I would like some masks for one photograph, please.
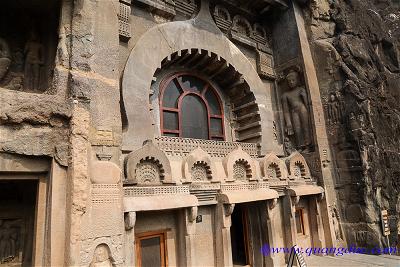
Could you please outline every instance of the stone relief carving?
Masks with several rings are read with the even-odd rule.
[[[57,38],[55,21],[50,21],[46,22],[47,28],[43,30],[42,20],[38,18],[32,21],[30,16],[24,17],[25,12],[9,11],[12,17],[8,21],[15,21],[9,27],[1,29],[0,36],[0,86],[8,89],[15,90],[39,93],[49,90],[50,80],[52,76],[52,70],[56,54]],[[33,25],[28,28],[27,25]]]
[[[143,147],[135,151],[130,153],[127,157],[125,161],[125,171],[127,180],[126,183],[139,184],[158,184],[168,182],[172,182],[171,169],[169,160],[164,153],[150,141],[145,141]]]
[[[162,181],[163,176],[158,165],[156,160],[153,158],[149,158],[151,159],[142,159],[138,164],[136,168],[136,176],[137,182],[138,184],[149,185],[153,185],[160,184]]]
[[[248,162],[242,159],[240,159],[235,162],[233,166],[233,178],[234,180],[243,181],[247,181],[248,178],[251,178],[251,170],[249,165]]]
[[[119,6],[119,11],[118,15],[119,23],[119,37],[121,41],[126,42],[131,38],[131,31],[130,20],[131,12],[130,1],[124,0],[125,1],[120,1]]]
[[[289,171],[289,178],[292,179],[296,180],[301,179],[311,179],[311,173],[307,163],[305,159],[299,152],[295,152],[285,159],[286,164]]]
[[[231,38],[247,46],[255,48],[256,44],[253,39],[253,30],[251,26],[251,25],[247,19],[240,15],[237,15],[233,17],[233,22],[232,27],[230,33]]]
[[[269,180],[271,179],[275,179],[286,180],[288,175],[287,169],[285,164],[283,160],[279,159],[275,154],[271,152],[262,159],[261,160],[261,165],[264,172],[265,179]]]
[[[301,83],[299,72],[296,70],[291,69],[286,76],[287,85],[289,90],[283,93],[281,97],[282,104],[285,123],[285,132],[288,137],[294,136],[297,148],[304,152],[309,152],[312,144],[312,138],[309,120],[310,120],[308,96],[305,87]]]
[[[219,5],[216,5],[214,9],[214,17],[216,24],[224,33],[228,33],[231,28],[232,24],[232,20],[229,11],[225,8]]]
[[[275,78],[275,74],[273,62],[273,56],[270,54],[257,50],[257,70],[259,75],[264,78],[268,78],[273,79]]]
[[[206,181],[212,178],[210,168],[205,162],[201,162],[199,161],[194,164],[191,169],[191,175],[194,183],[195,182]]]
[[[258,179],[259,174],[257,173],[256,166],[253,159],[244,151],[239,146],[237,149],[228,154],[228,156],[224,158],[223,163],[224,168],[228,178],[228,180],[235,180],[244,181],[249,180]]]
[[[21,234],[22,221],[17,219],[0,219],[0,264],[5,264],[16,265],[22,261],[22,259],[20,256],[20,252],[22,248],[21,245],[22,245]]]
[[[112,262],[112,260],[110,256],[110,252],[109,247],[105,244],[100,244],[95,248],[93,259],[89,266],[90,267],[112,267],[114,266]]]
[[[30,90],[36,91],[39,89],[40,75],[41,71],[40,70],[44,63],[44,48],[42,44],[36,31],[33,29],[30,34],[30,37],[25,46],[24,52],[25,56],[25,72],[24,76],[25,88],[32,89]]]
[[[194,150],[187,156],[183,162],[182,168],[184,173],[184,176],[187,182],[211,181],[214,177],[213,176],[216,172],[216,168],[213,161],[211,160],[211,156],[201,148],[199,147]]]

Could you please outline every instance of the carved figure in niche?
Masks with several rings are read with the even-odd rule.
[[[345,83],[344,88],[345,92],[352,95],[356,101],[357,105],[361,110],[366,117],[369,125],[372,126],[372,123],[370,115],[371,110],[370,107],[370,100],[366,97],[364,95],[360,90],[356,83],[355,82],[351,80],[347,80]]]
[[[334,227],[335,235],[337,240],[343,240],[343,237],[340,225],[340,218],[339,213],[337,209],[335,202],[332,207],[331,213],[332,217],[333,229]]]
[[[341,110],[340,104],[336,95],[332,93],[331,92],[330,97],[328,103],[328,114],[329,122],[333,124],[336,124],[340,122],[341,120],[341,115],[340,108]]]
[[[18,234],[17,229],[11,227],[10,223],[6,221],[0,220],[0,263],[12,261],[15,257],[16,258],[18,254],[17,250]]]
[[[309,121],[308,100],[306,90],[304,86],[300,86],[299,72],[292,70],[287,74],[286,79],[289,89],[289,91],[285,92],[282,96],[282,101],[284,117],[286,127],[285,130],[287,135],[290,136],[295,135],[296,143],[298,148],[304,152],[308,152],[310,148],[311,144],[311,134],[310,132]]]
[[[110,256],[110,254],[108,246],[104,244],[100,244],[95,248],[93,259],[89,267],[112,267],[113,265]]]
[[[24,49],[25,57],[25,88],[33,90],[39,90],[40,74],[40,69],[44,62],[44,53],[43,46],[40,42],[39,38],[36,31],[32,30],[30,34],[30,38],[26,44]]]
[[[8,44],[4,39],[0,37],[0,80],[3,79],[8,70],[11,63],[11,55],[10,50]]]

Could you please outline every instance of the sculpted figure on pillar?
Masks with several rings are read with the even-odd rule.
[[[9,47],[7,43],[4,39],[0,37],[0,80],[4,77],[7,72],[9,67],[11,63],[11,55]]]
[[[295,136],[296,144],[297,148],[304,152],[308,152],[310,148],[311,144],[311,135],[309,121],[308,100],[307,93],[305,87],[300,84],[300,79],[299,74],[296,70],[292,70],[287,74],[286,79],[289,90],[282,95],[282,99],[283,111],[285,123],[285,131],[288,136]]]
[[[39,38],[36,31],[32,30],[30,34],[30,38],[26,44],[24,49],[25,55],[25,83],[26,83],[25,87],[34,90],[38,90],[40,81],[40,69],[44,62],[44,55],[43,46],[40,42]]]

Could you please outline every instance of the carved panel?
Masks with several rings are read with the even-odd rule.
[[[166,155],[173,156],[178,156],[185,157],[189,155],[192,151],[199,147],[200,147],[212,157],[217,157],[222,158],[227,156],[231,152],[241,146],[243,150],[249,154],[252,158],[257,158],[259,154],[259,149],[257,144],[253,143],[247,143],[229,142],[195,139],[183,138],[160,136],[155,138],[155,143]]]
[[[120,1],[119,6],[119,12],[118,16],[119,20],[119,36],[121,41],[128,42],[131,37],[131,32],[130,19],[131,9],[130,5],[131,4],[126,1]]]
[[[23,260],[22,255],[23,257],[24,243],[25,227],[22,219],[0,219],[0,266],[3,266],[4,263],[6,267],[7,266],[20,266]]]
[[[5,26],[0,28],[0,86],[12,90],[40,93],[47,91],[52,93],[51,82],[56,55],[57,44],[58,20],[59,8],[56,1],[35,1],[35,4],[31,4],[32,1],[24,2],[24,9],[13,1],[2,1],[2,7],[0,11],[1,24]],[[32,14],[42,14],[39,16]]]
[[[197,6],[195,0],[174,0],[175,4],[176,11],[183,14],[188,17],[192,17],[195,12],[197,8]]]
[[[137,183],[140,184],[159,184],[161,183],[160,176],[160,170],[156,163],[152,161],[148,160],[142,160],[137,166],[136,171],[136,175]]]
[[[124,187],[124,193],[125,197],[137,197],[144,196],[163,195],[167,195],[172,194],[170,195],[181,194],[189,194],[189,186],[183,185],[179,186],[166,186],[136,187]]]
[[[204,162],[196,162],[191,169],[191,173],[193,181],[206,181],[211,178],[210,171],[210,167]]]
[[[259,75],[264,78],[275,78],[275,75],[273,63],[273,56],[270,54],[265,53],[261,51],[257,51],[257,70]]]
[[[233,179],[236,180],[242,181],[246,181],[247,175],[246,176],[247,169],[244,163],[237,161],[233,166]]]
[[[224,33],[228,33],[231,28],[232,24],[232,22],[230,14],[228,10],[222,6],[216,5],[214,11],[214,17],[216,24]]]

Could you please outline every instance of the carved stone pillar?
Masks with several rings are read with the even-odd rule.
[[[125,256],[125,265],[135,267],[136,262],[135,243],[135,232],[136,216],[136,212],[127,212],[124,214],[125,230],[125,242],[124,246],[125,250],[124,252]]]
[[[317,195],[311,196],[309,201],[310,215],[310,229],[311,235],[313,242],[312,246],[317,247],[323,247],[325,242],[324,241],[323,227],[320,210],[320,202],[322,199],[321,193],[321,195]]]
[[[186,266],[196,266],[196,258],[194,241],[196,230],[196,220],[198,208],[196,207],[193,207],[185,209],[185,242],[186,262]]]
[[[320,205],[324,228],[326,245],[328,247],[332,247],[336,246],[335,235],[331,216],[329,206],[330,205],[336,202],[336,194],[334,186],[334,180],[332,166],[329,162],[330,154],[326,125],[325,121],[316,71],[311,52],[310,45],[308,41],[303,15],[301,10],[296,2],[293,2],[294,15],[298,32],[298,36],[300,45],[300,50],[304,67],[305,81],[306,82],[310,97],[316,140],[316,145],[319,162],[324,161],[324,165],[321,169],[322,173],[322,181],[325,192],[327,197],[322,200]]]
[[[286,247],[290,248],[297,244],[297,237],[295,219],[295,206],[299,200],[299,198],[288,196],[290,195],[285,195],[283,198],[283,207],[284,219],[283,217],[284,223]],[[288,259],[289,255],[290,254],[288,254],[284,256]]]
[[[279,224],[280,223],[279,218],[280,217],[279,210],[276,206],[278,202],[278,199],[272,199],[267,201],[266,217],[267,221],[267,233],[268,237],[267,241],[268,247],[265,248],[268,249],[272,247],[277,247],[277,241],[279,238],[277,229],[281,228]],[[269,266],[281,266],[285,264],[281,262],[281,261],[278,254],[270,253],[266,254],[268,255],[263,254],[266,259],[266,265]]]
[[[217,266],[221,267],[226,266],[228,267],[233,266],[232,258],[231,237],[230,233],[231,221],[231,215],[233,212],[235,204],[223,204],[219,203],[217,206],[217,232],[216,236],[217,258]]]

